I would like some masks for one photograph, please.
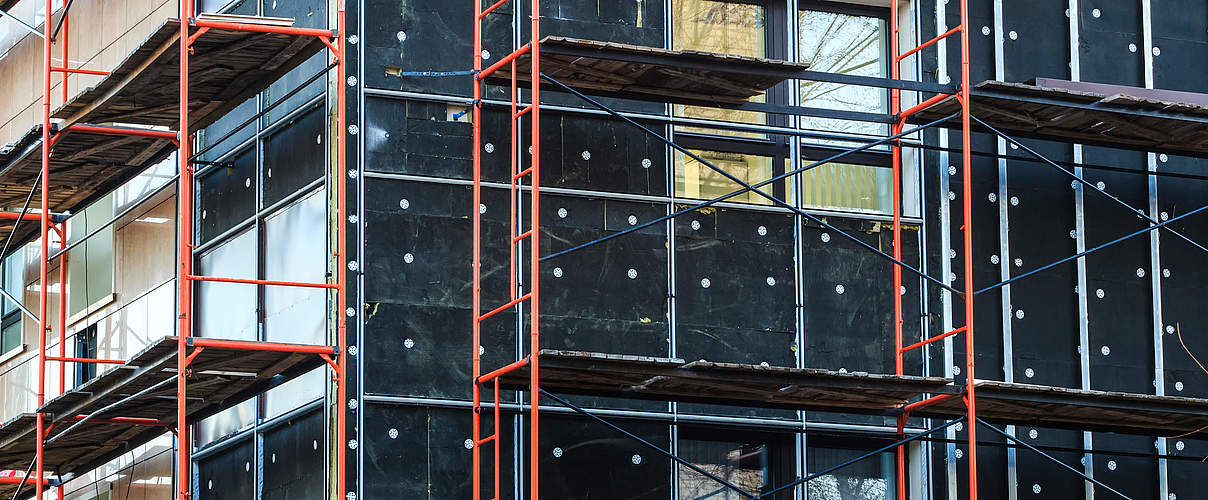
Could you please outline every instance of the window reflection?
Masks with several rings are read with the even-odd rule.
[[[199,308],[198,330],[194,333],[199,336],[241,340],[257,340],[257,286],[243,283],[226,283],[199,281],[197,285]],[[199,260],[200,274],[229,278],[256,279],[257,253],[255,231],[246,231],[205,254]]]
[[[692,50],[763,58],[767,56],[767,9],[760,5],[709,0],[672,0],[672,48],[678,50]],[[675,111],[676,116],[691,118],[766,125],[767,118],[765,113],[718,108],[676,105]],[[709,130],[713,134],[762,137],[762,134]],[[766,102],[766,96],[756,96],[752,102]],[[682,130],[702,130],[698,128],[682,128]]]
[[[676,184],[676,196],[697,199],[711,199],[733,192],[743,187],[706,165],[683,153],[677,153],[675,166]],[[738,153],[703,150],[692,150],[693,153],[730,174],[750,184],[756,184],[769,179],[780,172],[773,172],[774,161],[772,157]],[[771,201],[761,195],[748,191],[727,199],[726,201],[770,205]],[[777,182],[758,188],[762,191],[773,195],[783,200],[786,199],[786,182]]]
[[[723,479],[748,492],[765,494],[793,475],[794,460],[791,441],[780,435],[739,433],[731,442],[706,439],[717,431],[698,428],[682,428],[677,445],[679,455],[701,469]],[[740,500],[748,497],[700,473],[681,465],[677,476],[678,498],[686,500]],[[768,498],[781,498],[781,494]]]
[[[326,217],[326,199],[323,191],[317,191],[265,220],[265,280],[319,283],[326,281],[326,251],[321,239],[325,233]],[[327,289],[278,286],[266,286],[265,291],[265,337],[267,341],[308,344],[324,344]]]
[[[895,496],[895,453],[890,451],[857,462],[838,469],[828,474],[820,476],[806,483],[807,497],[811,500],[892,500]],[[817,447],[810,447],[808,453],[807,463],[811,474],[842,463],[865,454],[867,450]]]
[[[811,70],[861,76],[888,77],[886,23],[884,18],[817,11],[801,11],[798,16],[799,26],[798,44],[801,62],[809,63]],[[803,80],[800,83],[800,97],[802,106],[860,112],[888,113],[888,91],[883,88]],[[801,117],[803,128],[869,134],[883,134],[888,130],[885,124],[806,117]]]
[[[836,164],[821,165],[805,171],[802,175],[802,191],[803,203],[807,206],[819,208],[886,213],[892,213],[892,169],[882,167],[853,164]]]

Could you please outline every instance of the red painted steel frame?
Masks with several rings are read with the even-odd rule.
[[[177,435],[176,498],[184,500],[190,497],[189,478],[191,442],[187,422],[187,401],[188,365],[197,354],[207,347],[306,353],[320,356],[332,367],[337,395],[333,406],[342,409],[347,398],[347,368],[342,348],[347,345],[347,276],[342,272],[334,272],[334,283],[309,283],[196,276],[192,275],[193,191],[193,172],[189,160],[193,138],[189,129],[189,109],[180,105],[178,132],[122,127],[74,124],[56,135],[51,134],[51,74],[62,73],[63,100],[68,99],[67,80],[70,74],[105,76],[109,72],[70,68],[68,39],[69,28],[68,13],[64,11],[61,66],[52,66],[51,22],[44,22],[42,127],[41,210],[38,214],[0,213],[0,220],[38,220],[42,224],[38,322],[39,336],[37,405],[40,409],[46,402],[47,362],[57,362],[59,366],[59,395],[66,391],[66,363],[123,364],[120,360],[68,357],[66,353],[66,299],[67,253],[59,256],[59,347],[57,356],[47,356],[47,335],[51,333],[48,315],[49,236],[52,228],[65,243],[65,227],[54,225],[49,210],[49,163],[55,139],[63,133],[72,132],[171,139],[179,148],[178,211],[178,373],[185,374],[177,379],[177,424],[164,424],[152,419],[118,418],[88,419],[95,423],[165,427]],[[192,281],[215,281],[254,284],[264,286],[290,286],[330,289],[335,291],[336,346],[303,346],[264,342],[232,342],[192,337]],[[338,6],[335,30],[267,26],[199,20],[192,23],[200,28],[193,34],[189,33],[195,0],[180,0],[180,32],[179,103],[189,102],[189,61],[194,41],[211,28],[290,34],[319,37],[337,59],[336,114],[338,123],[335,178],[337,222],[347,221],[347,189],[346,93],[347,67],[343,51],[346,46],[346,9],[342,0]],[[46,477],[44,458],[45,440],[49,431],[44,413],[37,413],[34,483],[39,483],[38,496],[51,481]],[[332,483],[332,498],[344,498],[346,493],[346,452],[336,453],[337,476]],[[345,230],[335,229],[338,249],[333,254],[338,269],[345,269],[347,258],[347,235]],[[347,417],[345,411],[336,411],[335,443],[343,443],[347,433]],[[22,478],[0,478],[0,484],[18,483]],[[46,0],[45,12],[53,12],[53,0]],[[57,489],[58,499],[64,498],[61,484]],[[80,421],[86,417],[78,415],[70,420]]]
[[[964,326],[904,347],[903,330],[904,322],[902,300],[903,290],[901,266],[894,263],[893,272],[894,321],[895,375],[904,375],[903,359],[904,353],[964,332],[966,341],[965,396],[968,413],[968,422],[976,422],[974,390],[973,310],[972,259],[972,225],[970,195],[971,143],[968,24],[968,0],[960,0],[959,5],[961,21],[959,25],[904,52],[900,48],[899,8],[901,0],[890,0],[890,52],[893,56],[890,66],[890,79],[900,79],[902,61],[928,47],[946,40],[959,32],[961,47],[961,84],[957,99],[961,104],[962,167],[963,183],[963,224],[962,229],[964,264]],[[902,174],[902,150],[899,140],[892,144],[893,235],[893,258],[901,260]],[[933,96],[907,109],[902,111],[901,90],[890,89],[890,111],[896,118],[891,127],[891,135],[902,131],[908,117],[947,99],[948,95]],[[970,424],[968,428],[969,500],[977,500],[977,470],[976,425]],[[908,451],[903,444],[896,448],[897,500],[906,500],[907,483],[906,456]],[[897,431],[900,439],[904,437],[905,426],[912,410],[952,397],[947,395],[940,395],[904,406],[897,420]]]
[[[476,449],[472,456],[472,499],[480,500],[482,496],[482,456],[478,445],[491,444],[494,476],[493,499],[500,499],[500,444],[499,375],[523,366],[529,366],[529,457],[528,468],[529,498],[539,498],[539,401],[538,352],[540,348],[539,333],[539,242],[540,154],[541,148],[540,125],[540,0],[530,1],[530,41],[484,70],[482,23],[487,14],[505,4],[507,0],[498,0],[484,11],[481,0],[474,0],[474,69],[476,73],[473,95],[473,140],[472,167],[473,171],[472,238],[472,315],[472,431]],[[482,218],[480,213],[482,184],[481,163],[482,79],[506,65],[511,67],[510,111],[509,256],[510,300],[484,314],[482,304]],[[484,375],[479,348],[482,344],[482,322],[502,312],[527,302],[529,309],[529,356]],[[530,92],[531,104],[518,111],[517,57],[527,53],[531,54]],[[531,125],[529,167],[521,168],[518,163],[519,120],[526,116]],[[482,416],[483,404],[481,387],[485,382],[493,385],[493,433],[482,436]],[[527,292],[517,296],[519,271],[517,249],[528,243]],[[519,196],[524,191],[520,187],[525,177],[529,177],[529,228],[521,228]]]

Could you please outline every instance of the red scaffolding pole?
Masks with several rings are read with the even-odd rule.
[[[336,389],[334,442],[344,443],[348,420],[342,402],[348,398],[346,383],[347,276],[341,270],[347,267],[347,230],[339,229],[347,219],[347,177],[346,109],[345,6],[341,0],[337,10],[336,29],[327,30],[194,20],[194,0],[180,1],[179,88],[179,115],[178,132],[126,127],[71,124],[59,134],[68,132],[168,139],[177,144],[180,174],[178,181],[178,275],[177,372],[177,416],[175,425],[144,419],[121,418],[87,419],[93,423],[166,427],[177,436],[176,498],[184,500],[190,497],[191,438],[189,432],[187,402],[189,363],[205,346],[230,347],[220,340],[193,338],[193,281],[210,281],[328,289],[334,291],[335,346],[302,346],[263,342],[242,342],[240,348],[315,354],[331,365]],[[189,63],[193,42],[211,28],[320,37],[337,61],[336,119],[338,123],[334,184],[339,225],[333,228],[338,244],[332,255],[335,262],[332,283],[309,283],[263,280],[249,280],[192,275],[194,178],[190,159],[193,139],[189,125]],[[47,356],[47,337],[52,331],[48,316],[49,241],[52,229],[64,245],[66,241],[65,224],[54,225],[58,216],[50,214],[49,197],[50,158],[57,134],[52,135],[51,108],[51,74],[62,73],[63,99],[68,100],[68,75],[77,74],[105,76],[107,72],[72,68],[69,60],[68,9],[63,9],[62,60],[59,66],[52,65],[52,26],[49,14],[44,24],[41,185],[40,214],[0,213],[0,219],[39,220],[42,227],[40,235],[39,336],[37,405],[40,410],[46,402],[48,361],[59,365],[58,395],[66,391],[67,363],[120,364],[125,361],[67,356],[66,347],[66,298],[67,252],[59,255],[59,355]],[[48,434],[47,413],[36,413],[36,438],[33,482],[38,497],[52,481],[47,478],[45,451]],[[346,452],[335,453],[337,476],[331,483],[333,496],[344,497],[346,492]],[[45,0],[46,13],[53,13],[53,0]],[[64,486],[57,487],[60,500]],[[85,420],[84,415],[72,419]]]
[[[494,486],[492,499],[501,498],[499,375],[526,366],[529,370],[529,459],[526,473],[531,498],[539,498],[539,398],[538,353],[540,349],[539,324],[539,249],[540,143],[540,0],[530,0],[530,41],[488,67],[483,69],[483,23],[488,14],[505,4],[508,0],[498,0],[484,10],[481,0],[474,0],[474,44],[473,133],[472,276],[472,400],[473,414],[472,429],[475,447],[472,460],[472,498],[481,500],[481,445],[489,444],[492,448]],[[482,302],[482,181],[481,163],[482,83],[487,75],[510,64],[510,127],[509,236],[509,301],[484,313]],[[529,307],[528,356],[487,374],[483,373],[481,361],[482,323],[497,314],[525,304]],[[527,53],[530,59],[529,105],[518,110],[517,60]],[[493,432],[483,437],[482,420],[483,401],[481,385],[492,383]],[[526,155],[530,166],[522,167],[519,163],[518,147],[520,136],[519,125],[524,118],[530,122],[530,154]],[[520,211],[525,177],[529,178],[528,229],[524,229]],[[527,267],[528,279],[524,284],[525,292],[521,293],[519,279],[521,270],[518,249],[528,251]]]
[[[963,333],[966,342],[965,357],[965,386],[964,399],[967,403],[969,483],[969,499],[977,499],[977,466],[974,353],[973,342],[972,227],[970,192],[971,148],[969,51],[968,34],[968,0],[959,0],[960,24],[904,52],[900,48],[900,0],[890,0],[890,79],[900,80],[902,62],[927,47],[943,42],[959,32],[961,48],[961,76],[958,100],[961,105],[962,169],[963,189],[962,196],[963,212],[962,231],[964,264],[963,281],[964,325],[951,331],[904,346],[903,330],[904,322],[902,298],[903,294],[902,267],[896,262],[893,266],[893,280],[894,314],[893,327],[896,375],[904,375],[904,357],[905,353],[945,338]],[[893,219],[892,238],[894,259],[901,260],[902,174],[902,148],[899,140],[891,144],[892,162]],[[910,116],[946,99],[947,95],[935,95],[903,111],[900,90],[890,89],[890,112],[896,119],[891,127],[891,135],[900,133]],[[900,500],[907,500],[906,444],[896,446],[896,497]],[[938,396],[905,406],[897,419],[898,439],[902,440],[905,435],[905,427],[911,411],[950,396]]]

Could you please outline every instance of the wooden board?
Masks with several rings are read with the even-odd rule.
[[[675,359],[569,351],[543,350],[539,356],[541,387],[553,392],[689,402],[872,413],[888,413],[922,393],[945,393],[954,390],[949,380],[932,377],[902,376],[710,362],[705,360],[691,362]],[[510,372],[501,381],[502,385],[515,390],[527,387],[528,369]]]
[[[194,130],[204,128],[325,47],[317,37],[211,28],[193,43],[194,52],[190,59],[190,127]],[[64,120],[64,125],[79,123],[98,124],[116,122],[177,127],[179,120],[179,20],[167,20],[107,76],[96,85],[73,98],[53,113],[52,118]]]
[[[671,98],[727,105],[739,105],[807,69],[806,64],[725,54],[680,50],[671,50],[633,45],[558,37],[546,37],[540,41],[541,72],[573,88],[590,93],[664,101]],[[518,82],[530,82],[532,56],[527,53],[516,59]],[[509,85],[511,76],[511,65],[505,65],[489,76],[492,83]],[[488,66],[493,62],[487,59],[483,66]]]
[[[94,414],[105,408],[98,418],[130,417],[155,419],[164,424],[174,424],[176,420],[176,365],[177,341],[175,337],[166,337],[146,348],[127,362],[47,402],[41,409],[54,424],[51,437],[67,431],[73,424],[71,417]],[[192,422],[238,403],[267,388],[321,366],[323,362],[317,355],[282,352],[206,347],[192,362],[193,375],[189,382],[187,411]],[[138,426],[87,422],[46,447],[47,469],[62,473],[81,472],[100,461],[146,442],[164,432],[162,427]],[[0,469],[24,469],[32,458],[36,441],[36,421],[32,415],[25,415],[0,426]],[[145,394],[129,401],[122,400],[145,390]]]
[[[979,381],[976,390],[978,416],[986,420],[1004,424],[1025,424],[1044,427],[1105,431],[1154,436],[1171,436],[1195,432],[1195,437],[1208,438],[1208,399],[1202,399],[1073,389],[1047,386],[989,381]],[[964,403],[958,399],[951,399],[917,412],[921,416],[954,418],[965,415]]]
[[[641,399],[893,415],[903,403],[919,400],[923,394],[961,394],[963,386],[953,385],[949,378],[886,375],[700,361],[571,351],[543,350],[539,355],[542,388],[554,393],[580,394]],[[977,382],[978,416],[994,422],[1160,436],[1169,436],[1198,430],[1201,437],[1208,437],[1208,400],[1178,397],[1081,390],[1044,386],[986,381]],[[918,416],[954,419],[966,415],[962,398],[951,398],[914,413]],[[501,387],[525,391],[528,386],[528,369],[511,371],[501,379]]]
[[[987,81],[976,86],[973,92],[972,114],[1005,133],[1025,137],[1193,156],[1208,156],[1208,108],[1192,104],[1160,101],[1156,99],[1125,94],[1106,95],[1082,91],[994,81]],[[914,116],[914,123],[927,123],[958,112],[961,108],[954,98],[949,98]],[[959,128],[959,117],[945,122],[946,127]],[[974,121],[974,129],[986,130]],[[1135,94],[1143,95],[1140,88]]]

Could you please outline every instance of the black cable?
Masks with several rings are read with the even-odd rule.
[[[794,206],[771,194],[766,193],[745,181],[715,165],[680,145],[629,118],[624,116],[607,106],[564,84],[542,73],[541,77],[584,100],[599,109],[637,128],[667,145],[701,163],[747,190],[763,197],[770,201],[828,229],[854,242],[868,250],[919,276],[951,291],[957,292],[940,280],[931,277],[925,273],[886,253],[852,235],[833,226],[821,219],[799,208]]]
[[[978,295],[1036,274],[1061,264],[1084,256],[1097,251],[1114,245],[1131,238],[1157,229],[1208,209],[1208,205],[1206,205],[1158,224],[1149,226],[1140,230],[1133,232],[1087,250],[1059,260],[1003,281],[972,292],[972,295]]]
[[[41,183],[42,176],[40,175],[36,177],[35,183],[31,188],[30,192],[23,206],[19,216],[16,220],[4,245],[2,250],[0,250],[0,258],[7,257],[7,252],[20,223],[28,211],[30,205],[33,197]]]
[[[755,499],[761,496],[748,492],[740,487],[716,475],[711,473],[688,461],[636,435],[561,398],[550,393],[544,389],[539,388],[538,391],[570,409],[594,420],[654,450],[660,454],[673,460],[731,489],[747,498]]]
[[[1016,443],[1024,446],[1055,463],[1073,472],[1084,479],[1113,493],[1127,500],[1131,500],[1129,497],[1067,464],[1029,444],[1002,430],[1001,430],[978,417],[977,422]]]
[[[1141,210],[1133,207],[1117,197],[1109,193],[1056,163],[1025,145],[988,124],[975,116],[970,117],[997,135],[1017,146],[1032,156],[1053,167],[1082,184],[1105,196],[1120,205],[1128,209],[1135,215],[1146,220],[1151,224],[1158,224],[1156,220]],[[1190,238],[1171,228],[1164,228],[1168,231],[1207,253],[1208,249]]]
[[[73,0],[67,0],[62,12],[63,12],[52,33],[50,38],[51,42],[56,41],[58,35],[67,17],[69,10],[72,6]],[[67,67],[67,62],[65,59],[62,66]]]

